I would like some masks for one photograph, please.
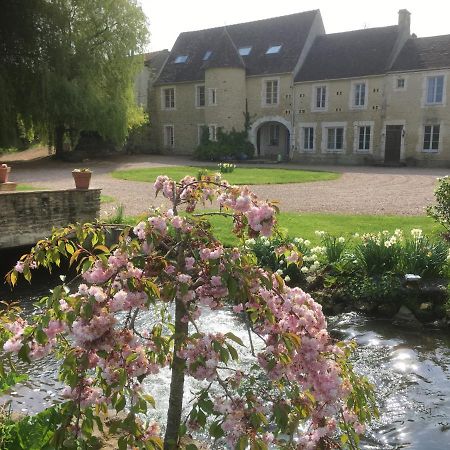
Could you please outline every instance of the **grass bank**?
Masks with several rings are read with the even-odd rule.
[[[432,219],[426,216],[397,216],[375,215],[352,215],[309,213],[291,213],[285,212],[278,216],[280,226],[290,237],[301,237],[314,243],[320,241],[315,234],[316,229],[326,231],[330,234],[348,237],[356,233],[362,234],[387,230],[391,232],[398,228],[402,229],[405,233],[409,233],[411,229],[420,228],[428,235],[436,235],[445,230]],[[226,246],[236,245],[238,241],[231,231],[232,225],[230,217],[213,216],[209,218],[215,234]],[[143,218],[122,216],[121,223],[134,224]]]
[[[242,185],[299,183],[334,180],[339,178],[341,174],[336,172],[314,171],[288,169],[268,168],[238,167],[231,173],[223,174],[223,178],[232,184]],[[178,180],[182,179],[185,175],[197,176],[198,172],[204,169],[205,167],[193,166],[171,166],[167,167],[144,168],[114,171],[111,175],[115,178],[133,181],[148,182],[153,183],[158,175],[166,175],[173,179]],[[217,171],[215,166],[210,167],[206,167],[211,172]]]

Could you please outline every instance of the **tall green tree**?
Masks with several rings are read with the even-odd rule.
[[[6,63],[0,74],[0,92],[8,99],[7,106],[0,114],[0,145],[11,138],[11,126],[18,118],[24,128],[34,127],[44,139],[54,144],[58,155],[62,151],[64,134],[69,130],[72,134],[85,130],[96,131],[103,137],[117,143],[123,142],[127,135],[129,128],[143,119],[143,113],[136,105],[134,97],[134,79],[142,64],[142,55],[148,36],[146,17],[135,0],[5,0],[11,4],[9,23],[0,22],[0,37],[11,32],[0,54]],[[23,22],[28,22],[29,29],[24,29]]]

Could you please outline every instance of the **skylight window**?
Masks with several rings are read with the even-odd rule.
[[[211,50],[207,50],[204,55],[203,57],[203,61],[205,61],[209,59],[212,53],[212,51]]]
[[[248,47],[243,47],[239,48],[239,54],[242,56],[246,56],[250,54],[252,47],[250,46]]]
[[[185,63],[187,61],[188,57],[187,55],[180,55],[176,57],[174,61],[175,64]]]
[[[266,54],[275,54],[280,52],[282,45],[274,45],[276,46],[271,46],[267,49]]]

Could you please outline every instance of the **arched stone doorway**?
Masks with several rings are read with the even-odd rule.
[[[290,154],[292,127],[290,123],[282,117],[276,116],[268,116],[256,120],[249,131],[249,139],[255,147],[256,152],[256,157],[275,159],[280,155],[283,160],[287,160],[290,158]]]

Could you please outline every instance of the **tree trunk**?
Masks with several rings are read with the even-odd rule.
[[[164,450],[173,450],[178,448],[179,430],[180,429],[183,403],[184,384],[185,374],[185,360],[176,356],[188,333],[188,323],[181,320],[186,314],[185,306],[182,301],[177,299],[175,313],[175,328],[174,357],[172,367],[170,390],[168,414],[167,415],[167,426],[164,441]]]
[[[60,158],[64,150],[63,146],[64,142],[64,138],[65,128],[63,125],[59,125],[55,127],[55,154],[56,158]]]

